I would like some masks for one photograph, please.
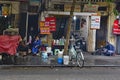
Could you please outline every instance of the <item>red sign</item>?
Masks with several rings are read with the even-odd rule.
[[[118,19],[114,21],[113,28],[113,34],[120,35],[120,27],[119,23],[118,25],[119,21]]]
[[[56,31],[56,18],[54,17],[46,17],[45,20],[45,26],[49,26],[50,27],[50,31]]]

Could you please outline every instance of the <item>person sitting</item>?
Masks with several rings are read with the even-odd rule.
[[[23,56],[27,55],[28,51],[28,49],[29,49],[27,45],[25,45],[25,41],[21,40],[23,41],[19,41],[21,42],[19,43],[17,51],[18,51],[19,55]]]
[[[115,52],[115,48],[111,43],[107,42],[105,47],[104,48],[104,55],[109,56],[113,56],[113,55]]]
[[[41,41],[37,35],[35,39],[35,40],[32,45],[32,51],[33,55],[36,55],[39,51],[39,49],[41,45]]]

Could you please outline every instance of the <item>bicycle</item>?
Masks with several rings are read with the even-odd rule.
[[[72,64],[77,64],[77,67],[78,65],[81,69],[84,65],[84,57],[83,53],[81,49],[77,47],[71,46],[71,48],[69,52],[69,56],[70,60],[72,63]],[[75,63],[74,62],[75,60]]]

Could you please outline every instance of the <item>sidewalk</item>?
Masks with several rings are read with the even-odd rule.
[[[65,66],[67,65],[60,64],[58,64],[57,61],[57,57],[55,56],[53,56],[48,59],[41,60],[43,59],[39,56],[35,56],[29,55],[30,56],[26,56],[22,57],[23,56],[16,57],[16,59],[14,60],[16,60],[14,65],[12,63],[12,66],[38,66],[38,67],[41,66],[60,66],[58,67],[63,66]],[[107,67],[112,66],[120,66],[120,55],[110,56],[96,55],[92,55],[89,53],[84,53],[85,60],[84,65],[84,66],[89,67],[94,67],[99,66],[97,67],[102,66],[109,66]],[[66,66],[76,66],[78,65],[74,64],[69,64],[69,65]],[[11,66],[11,65],[4,64],[0,66],[5,66],[3,65],[7,66]]]
[[[92,55],[89,53],[84,55],[85,57],[85,66],[120,66],[120,55],[111,56],[97,55]]]

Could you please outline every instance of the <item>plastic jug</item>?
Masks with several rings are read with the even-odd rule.
[[[61,51],[59,50],[58,54],[58,58],[62,58],[63,56],[63,51]]]
[[[44,59],[48,58],[48,55],[46,51],[43,51],[42,54],[42,58]]]

